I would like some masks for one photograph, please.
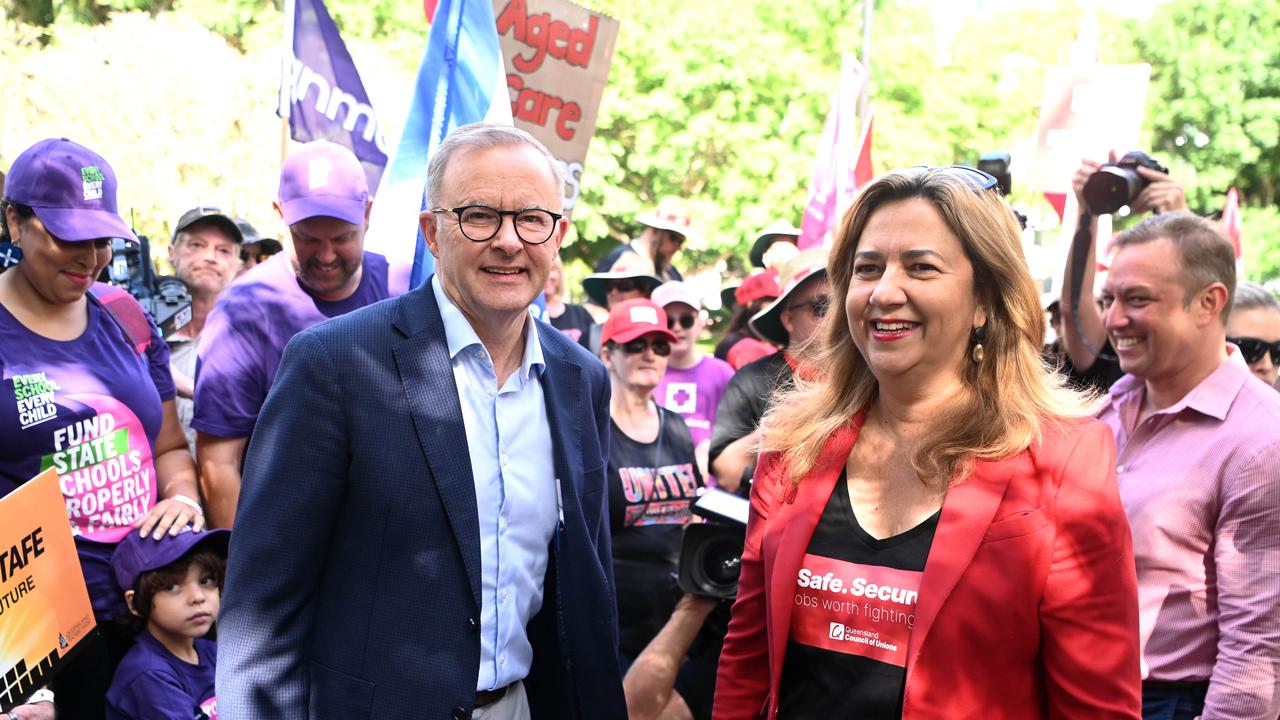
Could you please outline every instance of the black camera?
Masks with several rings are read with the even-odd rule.
[[[186,284],[176,277],[155,275],[151,258],[149,238],[139,234],[137,245],[123,238],[112,238],[112,260],[99,280],[122,288],[128,292],[147,310],[165,338],[187,325],[192,319],[191,297]]]
[[[677,580],[681,590],[687,593],[729,601],[736,597],[749,505],[749,501],[736,495],[711,488],[693,504],[693,512],[710,522],[686,525],[680,556]]]
[[[1168,169],[1142,151],[1132,151],[1127,153],[1115,163],[1108,163],[1101,166],[1098,171],[1089,177],[1083,188],[1083,195],[1089,210],[1097,215],[1114,213],[1124,206],[1130,205],[1150,182],[1137,172],[1136,168],[1143,167],[1167,174]]]

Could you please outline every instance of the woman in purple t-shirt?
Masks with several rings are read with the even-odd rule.
[[[102,717],[105,694],[116,664],[128,647],[128,636],[111,621],[126,614],[110,569],[110,555],[128,533],[174,534],[187,524],[204,526],[194,466],[177,419],[167,346],[143,309],[124,292],[94,282],[111,259],[111,238],[137,239],[117,214],[115,173],[101,156],[67,139],[45,139],[18,156],[6,178],[0,233],[0,438],[0,498],[47,468],[56,469],[100,633],[83,642],[77,656],[60,668],[55,688],[58,718]]]

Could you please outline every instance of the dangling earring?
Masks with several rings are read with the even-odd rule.
[[[987,340],[988,335],[986,325],[974,327],[971,333],[971,338],[972,346],[970,355],[973,363],[980,365],[984,359],[984,350],[983,345]]]
[[[9,241],[0,242],[0,268],[7,269],[17,265],[23,259],[23,253],[21,247]]]

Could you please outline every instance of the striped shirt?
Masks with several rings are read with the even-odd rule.
[[[1253,376],[1232,345],[1227,360],[1180,401],[1136,424],[1146,390],[1142,378],[1126,375],[1113,386],[1099,417],[1110,425],[1117,439],[1117,475],[1120,493],[1131,524],[1139,585],[1140,627],[1143,679],[1160,681],[1210,681],[1202,719],[1275,720],[1280,712],[1280,444],[1280,394]]]

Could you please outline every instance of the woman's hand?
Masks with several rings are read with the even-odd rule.
[[[140,528],[140,535],[145,536],[151,532],[153,539],[159,540],[166,532],[174,537],[189,523],[197,533],[205,528],[205,520],[203,510],[196,500],[182,495],[176,495],[159,501],[147,515],[138,521],[134,526]]]

